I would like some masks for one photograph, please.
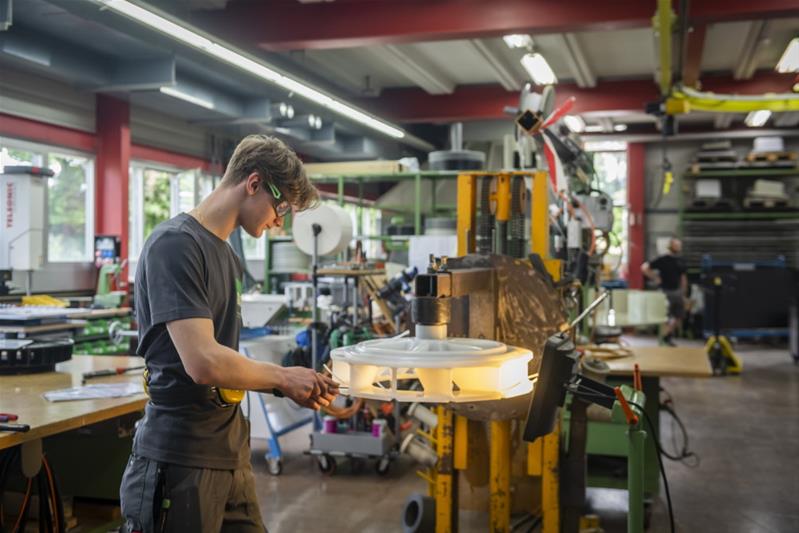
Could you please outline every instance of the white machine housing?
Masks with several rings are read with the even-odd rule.
[[[42,268],[44,261],[44,246],[46,215],[46,177],[24,173],[14,174],[0,173],[0,193],[2,197],[0,204],[0,270],[12,270],[27,271]]]

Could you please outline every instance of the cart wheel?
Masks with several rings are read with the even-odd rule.
[[[273,476],[279,476],[282,472],[282,460],[279,458],[268,458],[267,461],[267,469],[269,473]]]
[[[376,464],[376,470],[377,474],[381,476],[385,476],[389,471],[391,463],[391,458],[387,455],[382,455],[378,460]]]
[[[318,463],[320,470],[323,474],[331,476],[335,473],[336,467],[336,462],[334,458],[328,454],[324,454],[318,457]]]

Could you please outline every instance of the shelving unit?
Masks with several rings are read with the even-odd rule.
[[[684,255],[690,271],[698,271],[703,255],[710,254],[715,260],[724,261],[755,262],[773,260],[780,256],[784,256],[789,266],[799,266],[799,180],[799,167],[793,168],[744,168],[709,170],[698,172],[687,172],[680,177],[679,190],[679,203],[680,233],[684,242]],[[789,198],[788,205],[771,208],[743,208],[743,199],[747,190],[757,179],[784,180]],[[694,207],[690,205],[693,194],[693,185],[696,179],[716,179],[721,181],[722,197],[733,200],[729,205],[716,207]]]
[[[344,194],[344,186],[348,183],[354,183],[358,185],[358,198],[356,204],[359,210],[356,221],[355,240],[408,241],[409,235],[388,236],[384,235],[363,235],[363,217],[362,210],[364,206],[363,185],[367,183],[398,183],[404,181],[414,181],[414,201],[412,205],[382,205],[379,209],[392,212],[413,214],[414,228],[414,235],[422,235],[422,182],[429,181],[434,183],[440,180],[450,180],[458,178],[459,171],[420,171],[416,172],[341,174],[314,174],[309,176],[312,181],[317,184],[327,184],[334,183],[337,187],[337,199],[340,206],[347,203]],[[310,274],[309,270],[285,272],[272,270],[272,243],[291,241],[291,237],[271,237],[267,235],[264,274],[263,293],[270,293],[272,288],[271,276],[280,274],[285,275],[297,273]],[[433,212],[455,212],[456,205],[440,204],[436,203],[436,187],[432,187],[432,194],[431,199]]]

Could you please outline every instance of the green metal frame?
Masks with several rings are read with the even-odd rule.
[[[627,458],[626,478],[604,474],[588,469],[587,486],[594,487],[624,489],[628,491],[628,505],[627,529],[628,533],[643,533],[645,518],[645,502],[647,497],[657,493],[659,468],[656,455],[653,464],[650,456],[655,447],[646,445],[647,434],[644,428],[644,413],[635,405],[629,405],[638,418],[638,422],[634,425],[629,424],[620,403],[616,401],[611,412],[611,420],[606,422],[588,421],[586,455],[601,455]],[[657,398],[657,386],[654,391],[655,396],[650,396],[646,391],[647,385],[643,385],[645,391],[637,391],[627,384],[620,384],[623,396],[630,402],[644,407],[645,411],[649,414],[653,407],[657,412],[657,400],[651,406],[646,397]],[[561,413],[562,443],[568,444],[571,418],[570,407],[570,397]],[[650,485],[654,476],[655,490]],[[610,379],[607,385],[613,385]]]

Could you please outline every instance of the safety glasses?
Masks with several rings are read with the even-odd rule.
[[[281,200],[282,194],[278,188],[273,184],[269,181],[266,181],[272,195],[275,200],[274,207],[277,216],[281,218],[286,216],[291,210],[291,206],[287,200]]]

